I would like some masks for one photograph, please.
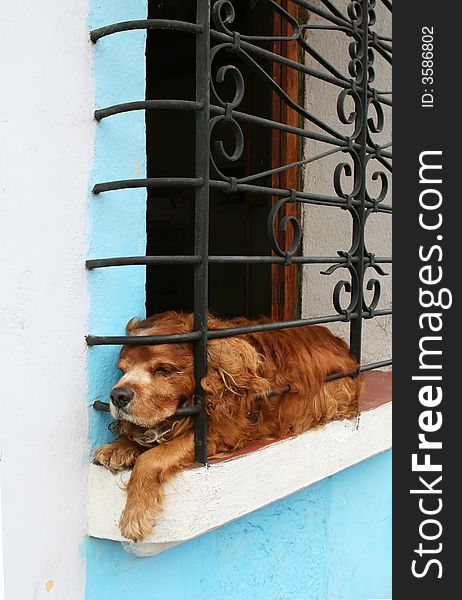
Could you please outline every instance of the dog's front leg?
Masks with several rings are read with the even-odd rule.
[[[122,434],[118,439],[110,443],[104,445],[96,449],[93,454],[97,463],[114,472],[133,467],[139,455],[146,449]]]
[[[142,454],[137,460],[127,487],[127,502],[120,520],[120,528],[123,536],[136,542],[140,541],[147,537],[152,531],[153,526],[162,509],[164,496],[162,486],[177,473],[194,462],[194,443],[193,434],[189,434],[162,444]]]

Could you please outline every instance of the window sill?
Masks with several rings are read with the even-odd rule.
[[[157,522],[152,535],[145,542],[137,544],[123,540],[117,524],[125,502],[124,482],[130,477],[130,471],[115,475],[100,466],[90,465],[89,488],[88,534],[94,537],[120,541],[128,552],[138,556],[155,555],[173,546],[198,536],[271,503],[390,448],[391,444],[391,373],[371,372],[366,375],[366,388],[360,403],[361,411],[357,419],[332,422],[320,429],[310,431],[296,437],[250,446],[221,461],[214,462],[206,468],[195,467],[181,473],[166,488],[165,510]]]

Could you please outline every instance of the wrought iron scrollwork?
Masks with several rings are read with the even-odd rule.
[[[321,273],[329,275],[340,269],[347,269],[350,280],[341,279],[333,289],[333,308],[347,320],[355,320],[351,327],[358,330],[352,337],[355,352],[359,357],[361,320],[373,316],[380,302],[381,286],[378,279],[365,279],[370,267],[383,277],[386,273],[364,243],[364,229],[371,213],[390,211],[384,202],[388,196],[389,184],[387,171],[391,170],[389,145],[381,146],[375,142],[375,136],[383,132],[385,121],[383,106],[391,103],[386,92],[375,90],[375,51],[388,58],[391,53],[389,39],[371,30],[377,21],[375,0],[350,0],[344,13],[329,0],[321,0],[320,5],[304,0],[293,0],[301,7],[325,20],[326,25],[311,25],[309,21],[300,24],[287,9],[274,0],[261,0],[287,23],[288,35],[246,35],[235,30],[236,13],[232,0],[217,0],[212,7],[213,27],[212,38],[218,41],[211,51],[212,74],[211,89],[217,108],[211,107],[214,114],[210,121],[212,132],[220,123],[231,131],[234,144],[233,151],[226,151],[222,139],[215,139],[211,151],[211,164],[218,179],[229,184],[229,189],[234,191],[262,177],[317,161],[337,152],[344,152],[350,159],[340,161],[333,170],[333,186],[338,199],[288,189],[273,205],[268,215],[267,232],[270,247],[276,256],[284,258],[284,264],[290,265],[299,252],[302,236],[302,228],[297,216],[285,214],[285,206],[296,203],[315,203],[341,207],[349,212],[352,218],[352,241],[350,249],[338,252],[340,260]],[[316,139],[331,146],[331,150],[309,158],[237,179],[225,175],[220,165],[236,162],[244,154],[245,138],[241,125],[242,121],[293,132],[303,137]],[[255,72],[284,103],[317,128],[319,132],[284,127],[283,123],[269,122],[238,111],[246,93],[243,72],[235,63],[222,66],[213,74],[214,61],[220,52],[233,54]],[[296,100],[292,98],[262,65],[263,58],[270,62],[278,62],[307,76],[313,76],[340,88],[337,100],[337,114],[340,124],[353,130],[346,135],[311,113]],[[343,32],[351,38],[348,47],[349,58],[347,75],[320,53],[306,39],[305,32],[316,27]],[[316,61],[322,70],[317,71],[303,61],[298,63],[263,47],[263,42],[297,42],[301,50]],[[221,97],[219,87],[228,76],[234,80],[234,97],[228,101]],[[281,234],[287,232],[291,227],[290,248],[282,247]],[[382,168],[369,171],[373,161],[379,162]],[[346,308],[342,299],[346,294],[350,299]],[[366,301],[367,292],[372,292],[372,301]],[[369,189],[374,182],[374,192]],[[301,263],[305,257],[297,257]]]
[[[292,260],[300,245],[302,237],[302,230],[301,225],[296,216],[292,215],[280,216],[280,211],[288,203],[296,201],[296,193],[294,189],[289,196],[278,201],[271,208],[267,221],[267,233],[271,248],[277,255],[285,258],[285,265],[291,264]],[[283,250],[278,241],[278,233],[286,232],[289,225],[293,228],[293,240],[289,249]]]
[[[219,139],[214,141],[214,146],[211,150],[210,157],[211,163],[217,176],[224,181],[230,179],[223,174],[219,166],[218,159],[225,163],[238,161],[242,156],[244,149],[244,136],[240,123],[233,117],[233,110],[239,107],[243,99],[245,91],[245,85],[242,73],[235,65],[229,64],[219,68],[216,73],[215,77],[211,77],[211,89],[215,100],[225,109],[224,114],[213,117],[210,121],[211,141],[213,137],[213,131],[217,125],[222,124],[230,128],[234,139],[234,148],[232,154],[226,151],[223,141]],[[224,83],[226,77],[232,78],[235,86],[234,96],[230,101],[226,101],[220,94],[218,90],[218,86]],[[229,44],[222,44],[213,48],[211,55],[211,63],[213,68],[213,61],[215,57],[221,50],[229,48]]]
[[[340,268],[348,269],[351,281],[342,280],[337,283],[333,292],[333,304],[339,314],[344,314],[349,318],[354,311],[359,318],[356,323],[352,324],[352,332],[355,327],[360,331],[352,335],[353,352],[360,353],[360,332],[361,318],[372,318],[380,302],[381,290],[381,283],[377,278],[366,279],[367,270],[372,267],[380,276],[387,273],[375,262],[375,255],[367,250],[364,239],[364,232],[369,215],[379,210],[380,205],[388,195],[389,185],[387,174],[382,170],[377,170],[372,173],[371,180],[380,183],[380,191],[374,195],[369,189],[369,179],[368,166],[371,161],[381,158],[381,149],[377,146],[375,153],[368,153],[365,148],[375,146],[373,136],[384,131],[384,112],[376,91],[371,86],[375,80],[374,53],[370,40],[377,42],[371,31],[371,27],[376,23],[375,0],[352,0],[347,7],[347,13],[351,23],[351,35],[354,39],[349,45],[350,62],[347,68],[352,79],[350,88],[342,91],[339,95],[337,103],[337,114],[342,124],[355,126],[350,140],[359,142],[360,149],[353,148],[351,142],[345,150],[350,156],[351,163],[342,162],[335,167],[333,179],[334,188],[338,196],[346,200],[346,208],[351,214],[353,221],[353,234],[352,245],[348,251],[338,253],[347,257],[344,264],[334,265],[322,273],[328,275]],[[348,96],[353,100],[355,109],[348,114],[345,109],[345,101]],[[342,292],[350,294],[350,302],[347,308],[343,307],[340,299]],[[342,181],[345,177],[353,180],[353,190],[346,192]],[[366,291],[373,293],[370,303],[366,299]]]
[[[92,41],[104,44],[104,37],[134,30],[149,29],[195,36],[195,99],[142,99],[100,108],[94,113],[97,121],[135,110],[188,110],[195,114],[195,176],[156,177],[99,182],[93,188],[94,194],[139,187],[158,189],[188,188],[195,193],[195,247],[193,255],[98,258],[87,261],[88,269],[127,265],[190,264],[194,269],[194,331],[186,334],[158,336],[87,336],[88,345],[194,343],[196,393],[194,406],[184,410],[195,417],[196,461],[207,461],[206,415],[201,380],[207,369],[207,339],[324,323],[349,322],[351,351],[361,361],[362,320],[392,313],[389,309],[380,309],[381,285],[378,276],[387,275],[382,265],[391,262],[390,257],[378,257],[365,246],[365,230],[371,214],[390,214],[389,196],[391,165],[391,143],[378,142],[385,129],[386,107],[392,106],[391,90],[375,88],[377,60],[392,63],[391,38],[377,31],[377,9],[392,12],[391,0],[382,0],[379,8],[374,0],[349,0],[346,9],[329,0],[250,0],[250,10],[266,9],[277,15],[282,25],[279,35],[272,31],[265,35],[238,31],[236,10],[232,0],[213,0],[210,14],[210,0],[197,0],[196,22],[167,19],[150,19],[110,24],[90,32]],[[324,264],[323,275],[344,274],[333,288],[333,305],[337,314],[215,331],[207,331],[207,310],[208,265],[213,263]],[[273,198],[267,221],[267,237],[272,256],[208,256],[209,198],[211,189],[233,192],[249,192]],[[321,206],[345,210],[352,218],[351,246],[333,256],[301,256],[302,227],[298,218],[285,209],[296,204]],[[325,145],[317,154],[236,177],[228,175],[245,153],[247,125]],[[319,80],[335,89],[337,124],[327,123],[317,114],[313,114],[299,97],[294,98],[274,74],[278,70],[291,70],[300,76]],[[283,106],[296,112],[301,122],[291,124],[274,116],[266,118],[245,112],[246,83],[244,75],[250,68]],[[274,175],[302,167],[307,170],[320,161],[331,159],[337,154],[341,157],[331,171],[333,190],[330,194],[311,189],[287,189],[277,186]],[[315,48],[306,33],[317,31],[322,35],[345,36],[348,49],[346,70]],[[301,58],[296,60],[287,57],[287,44],[297,47]],[[361,371],[388,366],[390,360],[360,366]],[[308,19],[301,23],[292,8],[295,4]],[[332,374],[331,379],[346,375]],[[261,184],[263,178],[272,183]]]

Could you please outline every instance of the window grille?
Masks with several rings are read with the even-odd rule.
[[[351,351],[359,362],[361,372],[391,365],[390,358],[370,364],[361,364],[362,321],[391,314],[391,310],[379,307],[381,284],[377,276],[387,275],[382,266],[391,263],[391,257],[374,255],[366,246],[363,234],[370,214],[389,214],[389,174],[391,170],[391,143],[378,145],[375,136],[384,130],[384,106],[391,106],[391,91],[374,88],[374,61],[377,54],[390,66],[392,61],[391,38],[376,32],[376,0],[351,0],[343,11],[328,0],[252,0],[251,9],[262,3],[266,10],[274,12],[285,26],[285,35],[253,35],[235,30],[236,12],[232,0],[197,0],[196,22],[187,22],[170,19],[149,19],[116,23],[91,31],[91,40],[95,43],[110,35],[136,29],[146,29],[182,32],[194,36],[196,52],[195,98],[188,100],[169,99],[136,101],[97,109],[95,113],[97,122],[127,111],[142,110],[149,111],[172,110],[191,111],[195,116],[195,177],[166,177],[100,182],[93,187],[94,194],[129,188],[186,189],[194,190],[195,215],[193,255],[124,257],[92,259],[86,262],[88,270],[127,265],[189,265],[194,272],[194,329],[191,333],[162,336],[114,336],[88,335],[88,345],[147,345],[191,342],[194,349],[196,391],[193,406],[178,409],[177,416],[193,415],[195,422],[195,458],[198,463],[207,463],[207,424],[203,393],[200,383],[207,371],[207,340],[284,328],[341,322],[349,323]],[[214,264],[326,265],[323,274],[329,275],[342,268],[349,278],[337,282],[333,290],[333,311],[330,315],[209,331],[207,327],[208,303],[208,266]],[[269,196],[273,202],[267,218],[267,232],[270,254],[263,256],[227,256],[209,255],[209,194],[213,188],[232,193],[238,191]],[[228,176],[221,165],[238,161],[244,150],[246,124],[296,136],[302,142],[314,140],[326,146],[322,153],[242,178]],[[287,209],[303,205],[318,205],[350,213],[352,220],[352,240],[350,248],[338,251],[338,256],[304,256],[300,253],[302,226],[296,212]],[[321,80],[338,90],[337,115],[339,122],[351,132],[346,135],[311,112],[299,100],[292,98],[274,76],[273,66],[294,71],[299,77]],[[261,117],[244,111],[241,107],[245,92],[245,77],[236,60],[216,66],[217,56],[236,57],[258,74],[276,97],[300,116],[299,124]],[[262,185],[261,178],[314,163],[328,156],[341,156],[332,173],[335,195],[318,194],[315,190]],[[318,29],[323,35],[342,34],[349,38],[346,74],[311,46],[304,32]],[[231,152],[216,133],[220,127],[226,127],[235,141]],[[227,100],[220,94],[220,86],[226,78],[234,83],[234,97]],[[300,60],[288,58],[285,49],[289,43],[298,45]],[[379,194],[370,193],[370,178],[381,187]],[[391,18],[391,0],[378,0],[386,8]],[[358,375],[354,373],[338,373],[327,379]],[[297,19],[289,8],[296,7]],[[375,276],[368,279],[370,268]],[[344,306],[344,295],[350,298]]]

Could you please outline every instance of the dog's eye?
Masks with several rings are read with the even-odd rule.
[[[158,375],[166,377],[167,376],[171,375],[173,372],[174,371],[170,368],[166,367],[157,367],[154,371],[154,375]]]

